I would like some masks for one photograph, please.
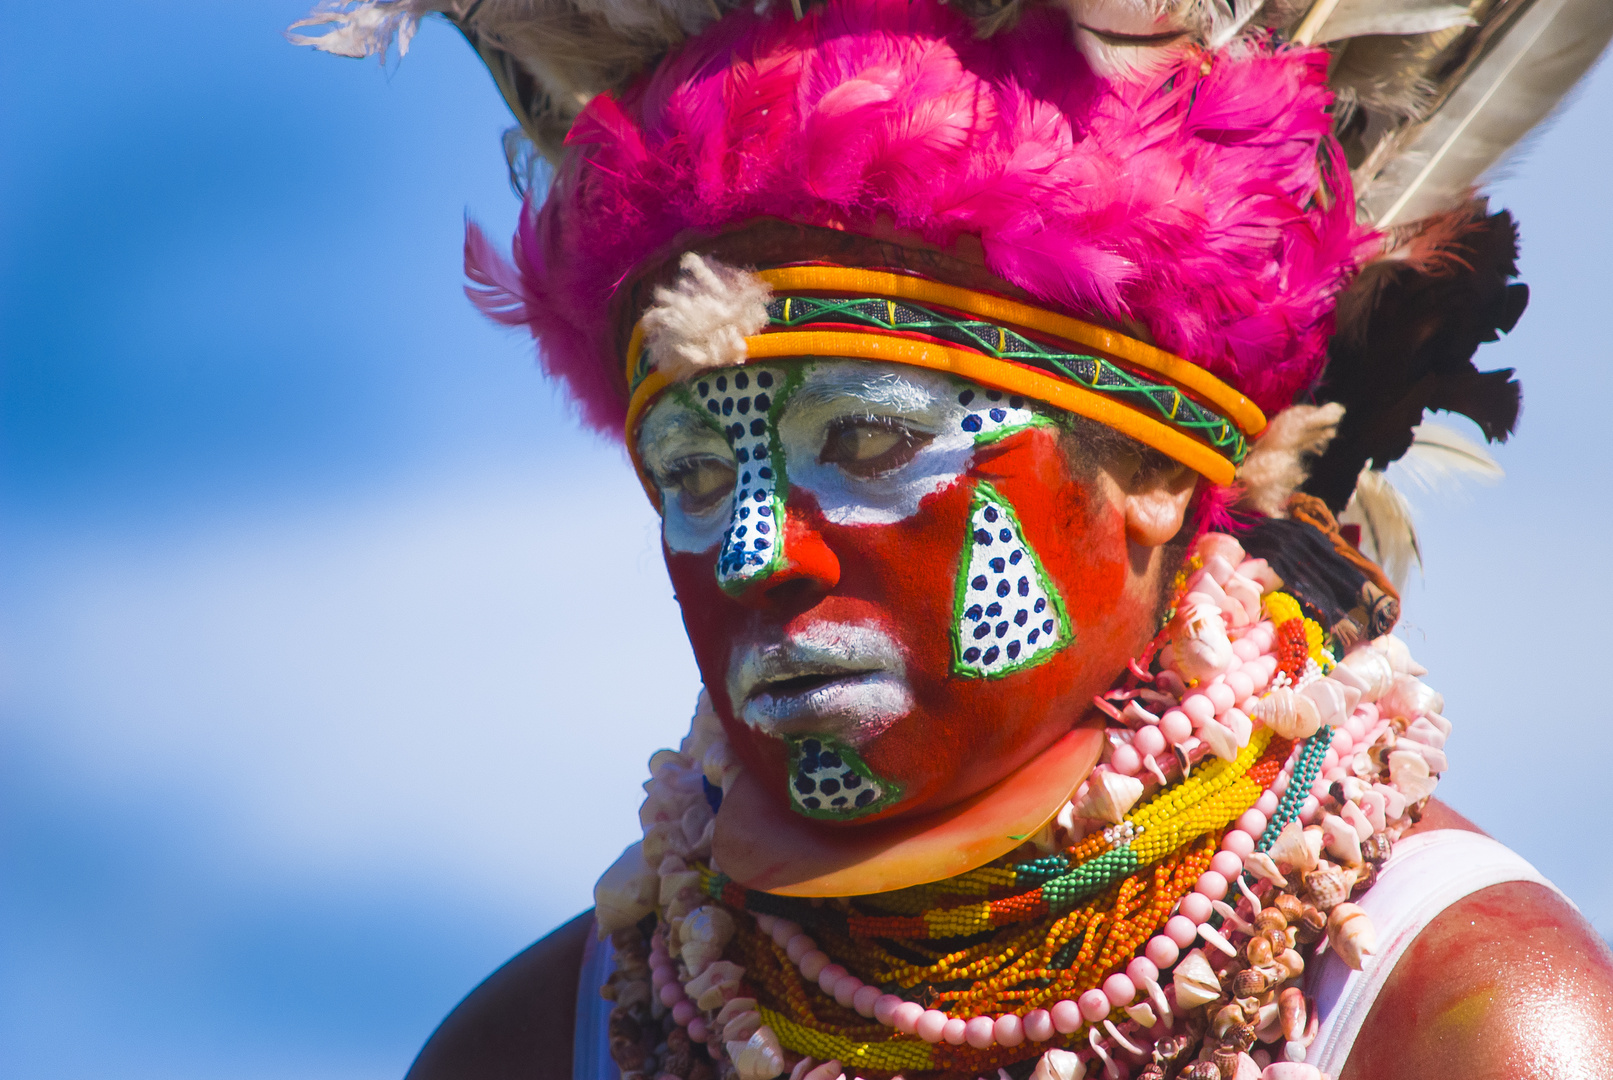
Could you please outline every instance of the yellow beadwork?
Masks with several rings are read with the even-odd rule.
[[[1014,886],[1016,879],[1014,871],[1006,867],[982,867],[943,881],[913,887],[863,899],[880,909],[900,914],[920,914],[933,907],[938,896],[964,897],[989,895],[992,889],[1009,888]]]
[[[1212,799],[1246,773],[1264,752],[1272,737],[1271,729],[1261,727],[1252,734],[1249,742],[1232,762],[1217,759],[1182,784],[1166,791],[1124,819],[1144,835],[1181,814],[1184,810],[1193,811],[1202,803]],[[1147,862],[1139,850],[1139,860]],[[1138,844],[1134,840],[1133,849],[1138,850]]]
[[[1265,595],[1263,602],[1273,623],[1279,625],[1292,619],[1304,617],[1298,601],[1286,593],[1275,591]]]
[[[1317,662],[1324,674],[1336,666],[1336,662],[1324,646],[1326,636],[1322,627],[1314,620],[1306,618],[1304,624],[1308,655]]]
[[[826,918],[807,927],[818,947],[870,985],[909,987],[925,1005],[953,1017],[1021,1015],[1096,988],[1159,931],[1180,899],[1208,868],[1225,827],[1259,798],[1263,785],[1248,774],[1267,752],[1274,734],[1260,728],[1232,761],[1213,760],[1127,817],[1136,869],[1070,910],[995,926],[992,905],[1001,906],[1020,885],[1016,869],[1002,865],[983,867],[952,879],[858,900],[857,904],[910,919],[926,928],[896,935],[900,949],[889,948],[883,934],[855,935],[844,919]],[[964,1047],[935,1044],[873,1026],[805,980],[779,944],[754,925],[740,922],[734,945],[764,1019],[790,1052],[882,1072],[972,1069],[977,1058],[985,1074],[990,1055]],[[1094,834],[1064,853],[1074,867],[1111,850],[1111,843]]]
[[[926,1070],[932,1067],[932,1052],[931,1045],[915,1038],[898,1036],[883,1042],[860,1042],[843,1036],[824,1033],[797,1023],[765,1006],[759,1006],[758,1010],[764,1023],[771,1027],[783,1045],[795,1052],[822,1061],[839,1060],[844,1067],[858,1066],[887,1071],[903,1069]]]
[[[992,928],[990,904],[982,903],[949,908],[937,909],[924,912],[923,916],[933,938],[944,938],[970,935]]]

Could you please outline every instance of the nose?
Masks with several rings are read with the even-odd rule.
[[[833,589],[840,582],[840,562],[802,507],[775,504],[771,507],[751,506],[752,513],[743,523],[737,513],[724,541],[717,567],[718,581],[724,591],[744,605],[757,609],[806,608]],[[766,528],[758,538],[757,528]],[[782,517],[781,527],[773,526]]]

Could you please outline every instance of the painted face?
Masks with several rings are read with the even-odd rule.
[[[941,808],[993,784],[1050,744],[1079,719],[1152,633],[1153,593],[1130,569],[1123,512],[1101,471],[1073,469],[1060,444],[1060,420],[1034,403],[921,369],[856,361],[806,360],[712,371],[667,390],[640,428],[640,454],[663,499],[664,550],[699,668],[739,756],[801,814],[835,822]]]

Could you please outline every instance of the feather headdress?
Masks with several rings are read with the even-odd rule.
[[[326,33],[295,39],[344,56],[404,51],[418,19],[435,11],[453,22],[480,53],[525,135],[557,167],[544,202],[531,192],[508,267],[473,227],[465,245],[474,298],[492,317],[533,330],[549,370],[566,381],[592,425],[615,429],[622,415],[621,328],[648,305],[656,268],[759,218],[872,235],[903,235],[943,250],[969,238],[992,274],[1048,306],[1134,328],[1221,376],[1273,414],[1295,402],[1331,406],[1326,423],[1276,425],[1250,476],[1265,477],[1253,499],[1267,508],[1310,470],[1306,488],[1342,511],[1361,474],[1404,455],[1426,408],[1466,412],[1495,440],[1512,431],[1520,400],[1510,372],[1477,373],[1471,354],[1515,322],[1528,293],[1515,283],[1511,221],[1467,200],[1477,179],[1558,103],[1613,35],[1613,3],[1582,0],[951,0],[951,4],[880,0],[414,0],[329,0],[300,24]]]

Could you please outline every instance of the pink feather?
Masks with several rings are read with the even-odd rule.
[[[517,268],[498,254],[477,224],[467,222],[464,250],[464,272],[472,283],[464,287],[467,297],[488,318],[506,325],[526,325],[533,317],[528,309],[523,276]]]
[[[1221,532],[1236,535],[1246,532],[1260,518],[1241,513],[1234,508],[1244,489],[1236,485],[1219,486],[1204,482],[1195,494],[1190,519],[1196,522],[1193,545],[1208,532]]]
[[[1136,319],[1162,347],[1192,358],[1274,413],[1316,380],[1324,363],[1336,296],[1376,240],[1353,221],[1353,197],[1327,114],[1326,53],[1256,41],[1217,51],[1188,50],[1161,71],[1111,83],[1093,73],[1074,44],[1066,15],[1052,7],[1031,8],[1015,29],[982,41],[950,5],[903,0],[827,0],[798,21],[784,4],[762,17],[742,7],[678,49],[619,98],[601,95],[582,112],[568,141],[572,148],[543,206],[524,211],[509,268],[472,227],[465,246],[473,300],[496,320],[528,325],[540,343],[547,371],[565,380],[591,426],[619,433],[624,413],[612,306],[620,283],[639,267],[674,257],[694,240],[763,217],[862,231],[886,221],[944,246],[976,236],[992,271],[1054,307],[1102,318]]]

